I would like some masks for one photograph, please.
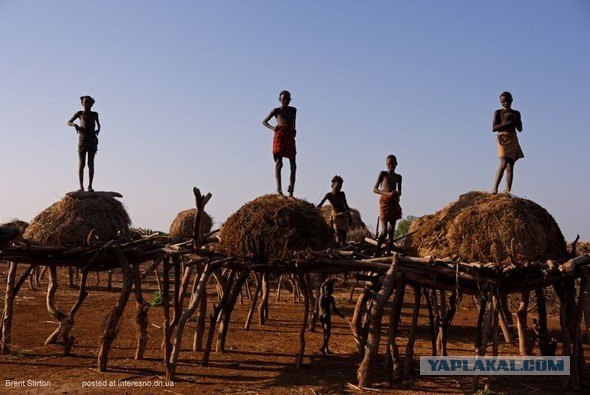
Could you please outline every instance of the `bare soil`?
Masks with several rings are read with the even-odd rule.
[[[349,384],[356,384],[358,357],[347,319],[334,318],[331,344],[332,354],[325,357],[317,353],[322,341],[321,329],[306,334],[307,345],[303,368],[297,371],[294,365],[303,310],[303,303],[292,303],[290,293],[285,291],[282,302],[275,302],[276,292],[271,292],[269,320],[265,326],[259,326],[256,317],[249,332],[242,330],[250,302],[245,298],[242,305],[238,304],[233,314],[225,352],[212,354],[209,368],[200,365],[202,353],[192,351],[194,321],[188,322],[177,371],[178,379],[173,386],[166,386],[161,348],[163,315],[162,307],[152,307],[149,312],[149,341],[145,360],[133,359],[136,339],[134,316],[135,303],[132,294],[120,324],[120,331],[109,356],[108,372],[100,373],[96,370],[98,343],[104,318],[117,301],[120,282],[115,281],[113,292],[106,291],[106,275],[102,274],[98,291],[94,285],[97,277],[89,276],[90,293],[77,314],[72,334],[76,337],[71,356],[64,357],[62,345],[44,345],[45,338],[56,328],[45,308],[45,289],[31,290],[26,283],[17,297],[13,325],[12,354],[0,356],[0,393],[52,393],[65,394],[88,393],[161,393],[184,394],[206,393],[317,394],[358,392]],[[437,377],[419,376],[418,365],[414,366],[414,379],[399,382],[394,388],[389,388],[383,380],[383,361],[379,359],[374,370],[373,388],[384,393],[463,393],[471,391],[471,377]],[[473,355],[473,343],[477,310],[470,296],[465,296],[449,333],[448,350],[451,355]],[[495,393],[564,393],[559,378],[554,376],[507,376],[494,378],[492,388]],[[431,347],[426,311],[422,311],[414,358],[430,354]],[[58,291],[58,304],[62,310],[69,310],[77,296],[77,288],[67,289],[66,272],[64,268],[60,273],[61,285]],[[399,344],[403,356],[411,311],[411,292],[406,293]],[[341,288],[336,294],[338,306],[347,317],[351,317],[354,305],[347,302],[348,292]],[[146,300],[158,288],[152,276],[144,285]],[[548,319],[552,335],[559,339],[559,323],[556,315]],[[504,343],[501,347],[501,355],[518,354],[518,347]],[[209,303],[216,301],[215,286],[209,288]],[[387,319],[384,319],[383,335],[387,337]],[[141,387],[120,386],[120,383],[141,385]],[[37,380],[37,386],[28,385],[27,380]],[[7,267],[3,263],[0,272],[4,275]],[[590,351],[585,344],[585,354],[590,356]],[[582,393],[589,393],[587,383]]]

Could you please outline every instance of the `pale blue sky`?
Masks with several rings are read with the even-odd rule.
[[[95,189],[120,191],[135,225],[166,230],[177,212],[194,206],[192,186],[214,194],[207,208],[218,224],[247,201],[275,190],[271,149],[272,134],[260,122],[277,103],[278,91],[290,89],[298,112],[298,178],[295,195],[317,203],[330,187],[332,175],[342,175],[350,206],[360,209],[365,221],[374,226],[377,215],[377,197],[371,190],[389,152],[398,155],[400,173],[404,176],[403,214],[422,215],[436,211],[468,190],[490,189],[498,162],[490,121],[501,91],[510,90],[515,97],[513,107],[521,111],[525,130],[519,136],[526,157],[516,165],[513,193],[536,201],[554,215],[568,241],[578,233],[586,240],[590,239],[589,129],[590,121],[590,2],[582,1],[251,1],[0,1],[0,151],[1,165],[0,222],[17,217],[26,221],[77,186],[77,136],[65,121],[80,108],[79,95],[92,95],[103,126],[96,163]]]

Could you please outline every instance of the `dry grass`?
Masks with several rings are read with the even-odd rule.
[[[419,218],[412,223],[409,231],[417,233],[405,240],[405,244],[412,254],[422,256],[449,257],[470,262],[494,262],[500,264],[529,262],[563,258],[567,256],[566,245],[563,235],[553,217],[543,208],[530,200],[519,198],[506,194],[490,194],[485,192],[473,191],[460,196],[458,200],[448,205],[436,213]]]
[[[169,231],[170,237],[176,241],[184,241],[192,238],[193,234],[194,220],[196,212],[196,209],[189,209],[181,212],[177,215],[170,226]],[[201,236],[210,232],[212,227],[213,221],[211,216],[206,212],[204,212],[202,218],[201,226],[199,231]]]
[[[84,246],[88,245],[88,236],[92,231],[99,241],[119,240],[130,240],[129,232],[130,218],[121,202],[111,197],[105,197],[79,198],[67,196],[55,203],[35,217],[22,236],[41,244],[59,245],[69,247]]]
[[[303,200],[282,198],[276,195],[264,195],[244,205],[227,220],[221,228],[219,248],[227,254],[240,258],[264,263],[292,258],[295,252],[307,249],[323,249],[329,247],[333,244],[332,232],[322,217],[319,210],[312,204]]]

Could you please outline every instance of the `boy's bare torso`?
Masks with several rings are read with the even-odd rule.
[[[289,106],[284,107],[279,107],[274,109],[272,113],[275,117],[277,122],[277,126],[284,126],[282,125],[294,126],[296,117],[296,108]]]
[[[391,173],[387,171],[382,171],[379,177],[381,190],[384,192],[390,192],[399,191],[399,186],[400,175],[394,172]]]
[[[332,192],[327,193],[325,197],[331,204],[334,212],[339,213],[346,212],[347,208],[345,195],[344,192],[340,191],[335,194]]]

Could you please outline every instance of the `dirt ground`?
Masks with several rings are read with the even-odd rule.
[[[120,283],[115,280],[113,292],[105,291],[106,277],[103,273],[99,290],[95,289],[96,276],[89,276],[90,293],[76,316],[72,334],[76,337],[71,356],[63,357],[61,345],[44,345],[45,340],[55,327],[45,307],[45,289],[31,290],[26,283],[17,297],[13,325],[12,354],[0,356],[1,376],[0,393],[50,393],[65,394],[88,393],[154,393],[193,394],[197,393],[296,394],[358,393],[350,384],[356,384],[356,370],[359,362],[355,344],[348,325],[354,306],[348,302],[348,293],[344,288],[336,291],[337,304],[348,319],[333,318],[332,354],[324,358],[318,352],[322,339],[321,329],[306,334],[307,345],[303,368],[297,371],[294,366],[303,307],[303,303],[292,303],[290,293],[285,291],[282,302],[275,302],[276,292],[271,292],[269,322],[262,327],[254,320],[250,331],[242,330],[249,305],[245,297],[243,305],[237,305],[233,314],[225,353],[212,353],[209,367],[200,366],[201,352],[192,352],[194,321],[189,322],[184,338],[177,371],[178,379],[172,386],[165,381],[161,349],[163,314],[163,307],[152,307],[149,312],[149,341],[145,360],[133,360],[136,338],[134,319],[135,302],[132,295],[121,321],[119,334],[109,356],[108,372],[100,373],[96,370],[98,342],[104,318],[117,301]],[[367,392],[448,394],[469,392],[472,378],[459,376],[437,377],[419,376],[418,365],[414,366],[414,379],[401,381],[391,390],[382,379],[383,360],[379,359],[374,370],[373,387]],[[449,334],[448,349],[451,355],[472,355],[477,311],[471,297],[467,295],[462,302]],[[559,378],[554,376],[506,376],[495,378],[492,384],[493,393],[564,393]],[[431,352],[426,311],[422,311],[414,359]],[[60,274],[61,282],[57,301],[62,310],[69,310],[77,296],[77,289],[67,289],[65,269]],[[411,293],[406,293],[399,343],[403,354],[411,311]],[[148,300],[157,287],[153,276],[145,284],[145,295]],[[553,336],[558,337],[559,322],[556,317],[550,317],[549,323]],[[515,354],[519,351],[513,345],[502,344],[501,355]],[[210,286],[210,304],[215,298],[215,286]],[[2,263],[0,273],[4,279],[6,264]],[[387,319],[384,319],[383,334],[387,335]],[[585,345],[585,356],[590,355],[589,346]],[[586,381],[583,393],[588,393],[589,387]]]

